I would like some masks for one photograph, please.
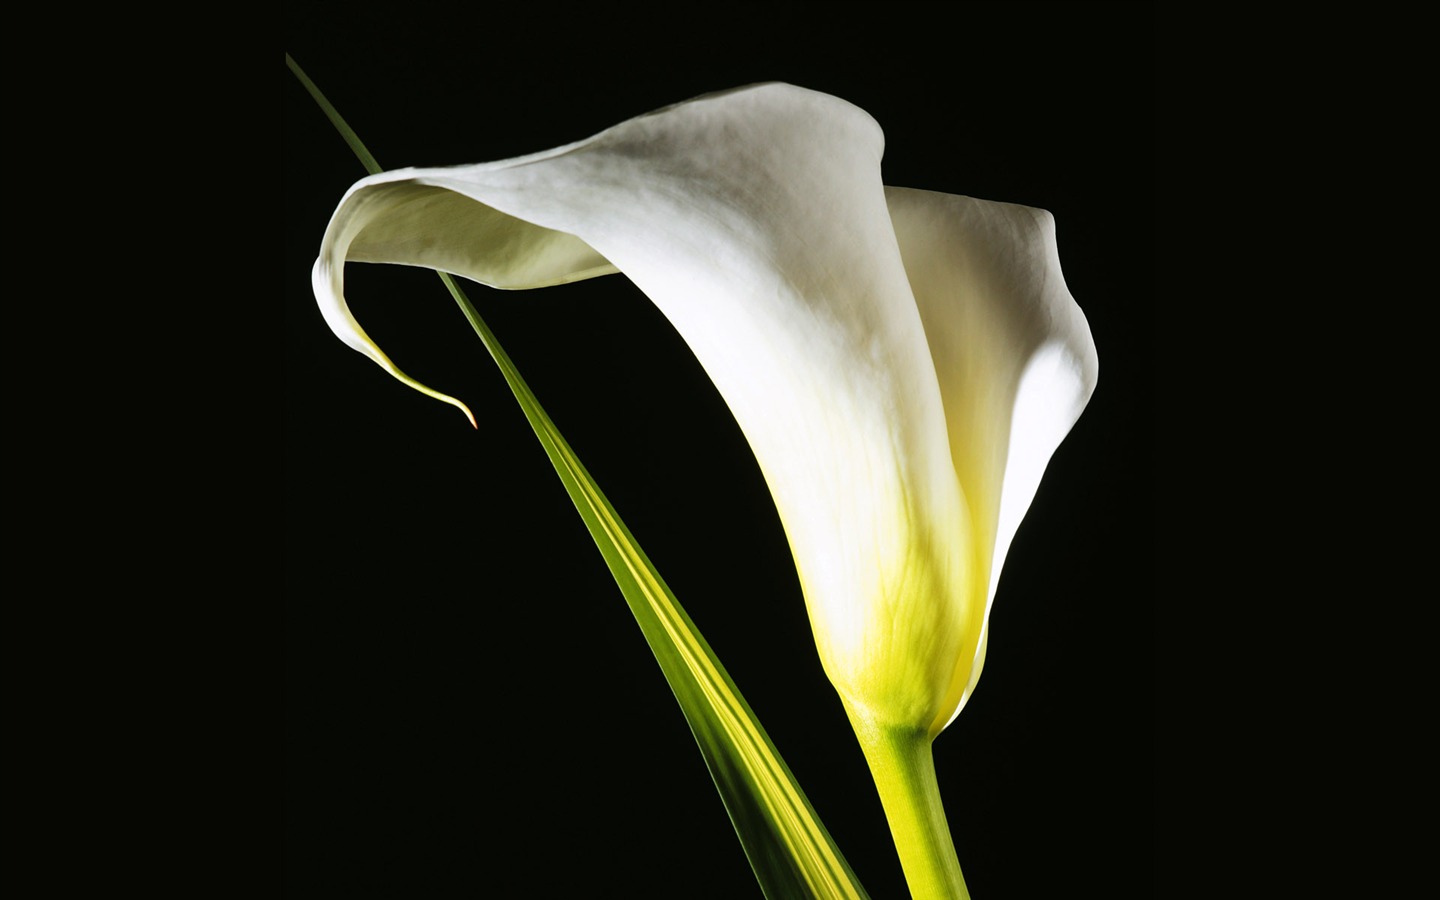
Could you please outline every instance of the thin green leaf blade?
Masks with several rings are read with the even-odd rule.
[[[369,174],[377,174],[383,170],[376,159],[349,125],[290,55],[286,52],[285,59],[287,67],[297,78],[359,160]]]
[[[765,732],[718,659],[603,494],[558,431],[478,314],[470,321],[496,361],[610,569],[687,718],[756,875],[767,898],[859,898],[867,896]],[[468,307],[462,291],[450,276],[442,276],[457,301]]]

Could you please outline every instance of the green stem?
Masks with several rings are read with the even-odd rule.
[[[910,891],[914,900],[970,900],[955,850],[939,793],[929,735],[922,730],[889,728],[876,725],[851,712],[850,718],[875,781]]]

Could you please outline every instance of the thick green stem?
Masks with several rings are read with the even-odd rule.
[[[929,735],[922,730],[889,728],[873,725],[851,711],[850,718],[874,778],[912,896],[916,900],[970,900],[956,854],[939,793]]]

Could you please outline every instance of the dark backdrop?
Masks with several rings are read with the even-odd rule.
[[[493,15],[474,3],[440,18],[400,3],[382,20],[295,3],[288,12],[284,44],[387,167],[470,163],[548,149],[673,101],[754,81],[781,80],[839,95],[869,111],[886,131],[886,182],[1044,207],[1056,215],[1063,267],[1098,343],[1102,376],[1092,404],[1058,453],[1010,553],[995,605],[986,671],[971,704],[936,744],[937,770],[964,872],[978,900],[1049,897],[1077,890],[1114,898],[1152,895],[1152,617],[1153,31],[1148,4],[866,4],[826,13],[741,5],[637,14],[616,6]],[[331,210],[362,170],[299,85],[284,72],[288,734],[286,822],[292,893],[308,897],[587,896],[748,897],[760,895],[685,724],[614,584],[492,363],[433,274],[385,267],[351,267],[350,300],[366,330],[411,374],[466,401],[482,420],[478,436],[455,410],[411,392],[330,336],[310,297],[309,270]],[[859,750],[816,658],[786,544],[758,471],[728,412],[668,325],[621,276],[538,292],[469,292],[541,399],[726,664],[873,897],[904,897],[903,878]]]

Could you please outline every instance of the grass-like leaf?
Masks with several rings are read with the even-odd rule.
[[[656,570],[539,403],[487,325],[450,274],[439,275],[498,366],[597,545],[682,708],[766,898],[865,898],[866,894],[738,689]],[[377,161],[288,53],[285,61],[370,173],[382,171]]]

